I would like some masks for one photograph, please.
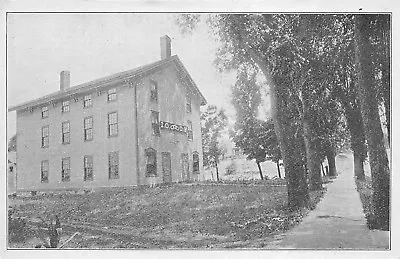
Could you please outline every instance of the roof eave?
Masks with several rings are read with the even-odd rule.
[[[68,96],[80,94],[98,89],[101,89],[107,85],[113,84],[122,81],[133,78],[144,73],[151,71],[169,63],[175,61],[183,71],[189,80],[189,81],[195,90],[199,95],[201,99],[201,106],[208,104],[205,98],[200,91],[192,78],[177,55],[175,55],[170,58],[165,60],[157,61],[153,63],[127,71],[122,72],[115,74],[102,78],[74,86],[65,91],[58,91],[37,99],[17,105],[13,106],[8,109],[8,112],[16,111],[26,109],[35,106],[37,106],[64,98]]]
[[[177,61],[180,67],[184,72],[187,76],[187,77],[197,93],[199,94],[201,101],[200,103],[202,107],[203,106],[207,104],[207,101],[201,92],[185,67],[177,55],[173,56]]]

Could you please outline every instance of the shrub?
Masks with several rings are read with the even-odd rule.
[[[235,161],[233,159],[230,164],[226,167],[225,171],[225,175],[232,175],[236,173],[237,171],[237,166]]]

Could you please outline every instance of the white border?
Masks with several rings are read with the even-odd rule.
[[[263,11],[268,12],[358,12],[361,7],[363,12],[392,12],[393,16],[392,69],[392,113],[392,130],[393,134],[392,143],[393,148],[392,152],[393,158],[396,157],[398,146],[396,129],[400,122],[395,101],[399,95],[396,90],[396,73],[398,52],[396,48],[397,36],[396,32],[399,24],[399,19],[397,19],[398,9],[395,4],[388,1],[347,1],[343,3],[332,1],[303,0],[299,1],[270,1],[254,0],[210,1],[150,0],[146,1],[130,0],[74,0],[68,1],[50,0],[40,1],[4,0],[0,2],[1,18],[1,67],[0,71],[3,85],[1,95],[3,101],[0,110],[1,117],[4,125],[1,129],[2,156],[1,163],[3,170],[0,180],[3,185],[0,202],[1,214],[0,219],[0,258],[67,258],[71,257],[78,258],[94,257],[113,258],[139,257],[144,258],[183,258],[206,257],[210,259],[215,258],[274,258],[333,258],[337,256],[351,258],[400,258],[400,250],[396,244],[400,238],[398,233],[400,220],[398,216],[400,202],[396,199],[400,198],[399,188],[395,188],[398,182],[397,161],[394,159],[392,165],[392,212],[391,251],[384,252],[368,251],[341,251],[267,250],[237,251],[233,250],[223,251],[196,251],[180,250],[138,251],[118,250],[114,251],[106,250],[68,250],[56,251],[42,250],[34,251],[30,250],[6,251],[5,235],[6,231],[6,190],[6,151],[7,147],[6,130],[6,121],[7,109],[6,104],[5,57],[6,53],[5,44],[6,27],[5,29],[6,12],[259,12]]]

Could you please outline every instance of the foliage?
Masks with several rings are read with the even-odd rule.
[[[222,44],[217,52],[216,65],[222,71],[247,69],[264,75],[271,93],[274,127],[283,158],[288,179],[288,198],[293,207],[302,206],[308,199],[305,175],[301,164],[303,148],[305,145],[307,157],[307,165],[313,165],[311,175],[320,176],[318,162],[323,159],[327,150],[342,145],[347,136],[345,129],[345,116],[349,125],[349,111],[352,112],[354,121],[361,121],[361,116],[357,110],[363,98],[354,92],[354,84],[361,69],[355,66],[354,35],[355,16],[348,14],[213,14],[208,16],[207,21],[217,39]],[[390,44],[390,22],[387,15],[368,15],[368,20],[365,24],[365,36],[370,50],[376,50],[377,55],[369,55],[364,65],[372,65],[372,69],[366,74],[372,79],[365,81],[377,87],[378,93],[374,98],[381,96],[385,105],[386,119],[389,123],[390,99],[390,64],[389,60]],[[355,133],[350,130],[351,137],[356,139],[361,151],[363,142],[362,131]],[[257,129],[255,120],[243,121],[242,129],[251,130]],[[369,127],[368,117],[363,116],[364,129]],[[188,24],[192,25],[200,20],[193,19]],[[386,167],[384,160],[378,162],[382,167]],[[369,140],[379,139],[379,136],[372,137],[372,132]],[[299,135],[303,135],[304,143],[300,141]],[[249,136],[255,132],[248,132]],[[374,80],[380,83],[369,82]],[[356,128],[354,125],[348,127]]]
[[[203,158],[203,162],[204,166],[215,166],[218,164],[220,157],[223,153],[223,149],[219,145],[219,139],[221,135],[221,131],[224,129],[227,124],[227,117],[223,109],[218,110],[216,106],[211,105],[207,107],[205,112],[201,114],[202,138]]]
[[[230,164],[226,167],[225,172],[226,170],[225,175],[232,175],[236,173],[237,171],[237,166],[235,161],[233,159]]]
[[[390,218],[390,172],[388,160],[384,142],[379,111],[379,105],[377,97],[377,90],[375,86],[374,68],[374,64],[371,60],[373,55],[370,35],[371,27],[371,23],[374,19],[375,15],[355,15],[355,60],[357,77],[356,86],[356,94],[360,103],[362,119],[366,138],[368,145],[368,151],[370,159],[371,172],[373,191],[373,195],[372,200],[374,217],[376,217],[377,224],[389,230]]]
[[[249,160],[255,159],[257,163],[265,161],[266,152],[263,144],[264,138],[262,125],[262,121],[256,119],[261,100],[260,89],[256,82],[256,73],[249,74],[246,68],[244,68],[239,71],[236,83],[232,87],[232,103],[236,111],[236,121],[234,127],[234,131],[231,132],[231,137],[234,142],[236,147],[240,148]]]

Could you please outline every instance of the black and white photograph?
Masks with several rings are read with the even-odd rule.
[[[394,216],[393,212],[392,147],[394,130],[392,124],[392,12],[364,12],[360,9],[347,12],[26,12],[9,11],[5,13],[6,33],[6,159],[5,196],[6,252],[25,250],[61,250],[196,251],[373,251],[390,252],[395,244],[392,239]]]

